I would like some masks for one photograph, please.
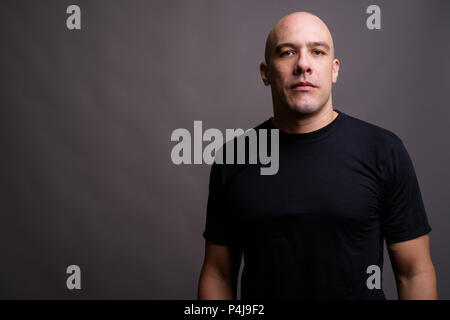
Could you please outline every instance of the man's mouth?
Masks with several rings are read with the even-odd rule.
[[[310,82],[306,81],[301,81],[294,83],[291,87],[292,90],[297,91],[310,91],[316,88],[316,86]]]

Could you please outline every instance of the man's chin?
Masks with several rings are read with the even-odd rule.
[[[289,106],[289,108],[293,113],[305,115],[307,114],[311,114],[317,111],[320,107],[315,104],[296,104]]]

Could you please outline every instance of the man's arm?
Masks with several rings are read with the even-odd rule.
[[[198,284],[198,300],[235,300],[237,296],[237,282],[239,270],[241,262],[242,253],[241,249],[223,245],[217,245],[207,240],[205,242],[205,256]]]
[[[392,266],[396,277],[398,296],[400,300],[413,299],[425,300],[432,299],[438,299],[438,296],[435,271],[430,257],[429,240],[429,234],[410,240],[387,245]]]

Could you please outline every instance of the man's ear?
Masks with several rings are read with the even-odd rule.
[[[337,82],[338,75],[339,73],[340,61],[338,59],[334,59],[333,61],[332,70],[332,82],[335,83]]]
[[[260,69],[261,77],[263,81],[263,82],[266,86],[270,84],[268,74],[268,67],[267,63],[263,62],[260,65]]]

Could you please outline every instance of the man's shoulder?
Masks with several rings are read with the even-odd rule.
[[[258,124],[252,128],[252,129],[256,131],[260,129],[267,129],[274,128],[271,126],[270,119],[272,118],[268,118],[263,121],[260,120]]]
[[[346,114],[347,129],[349,134],[354,138],[364,143],[370,143],[384,146],[388,147],[397,145],[402,142],[401,138],[393,131],[391,130],[371,122]]]
[[[241,142],[245,141],[244,137],[250,136],[258,137],[260,129],[267,129],[269,130],[273,128],[270,123],[270,117],[265,120],[261,120],[254,122],[255,124],[250,125],[248,129],[242,129],[243,133],[235,136],[229,140],[224,142],[218,150],[216,154],[216,158],[212,165],[211,171],[214,171],[221,176],[221,184],[227,184],[238,174],[251,164],[248,161],[249,145]],[[238,146],[244,146],[244,156],[245,160],[244,163],[238,163],[238,153],[243,151]],[[248,139],[249,143],[257,143],[257,140]],[[253,135],[248,133],[251,129],[257,134]],[[231,160],[226,154],[231,151]],[[260,167],[260,163],[258,161],[256,164],[252,164]],[[217,160],[217,155],[221,160],[219,163]],[[254,144],[252,148],[255,148]]]

